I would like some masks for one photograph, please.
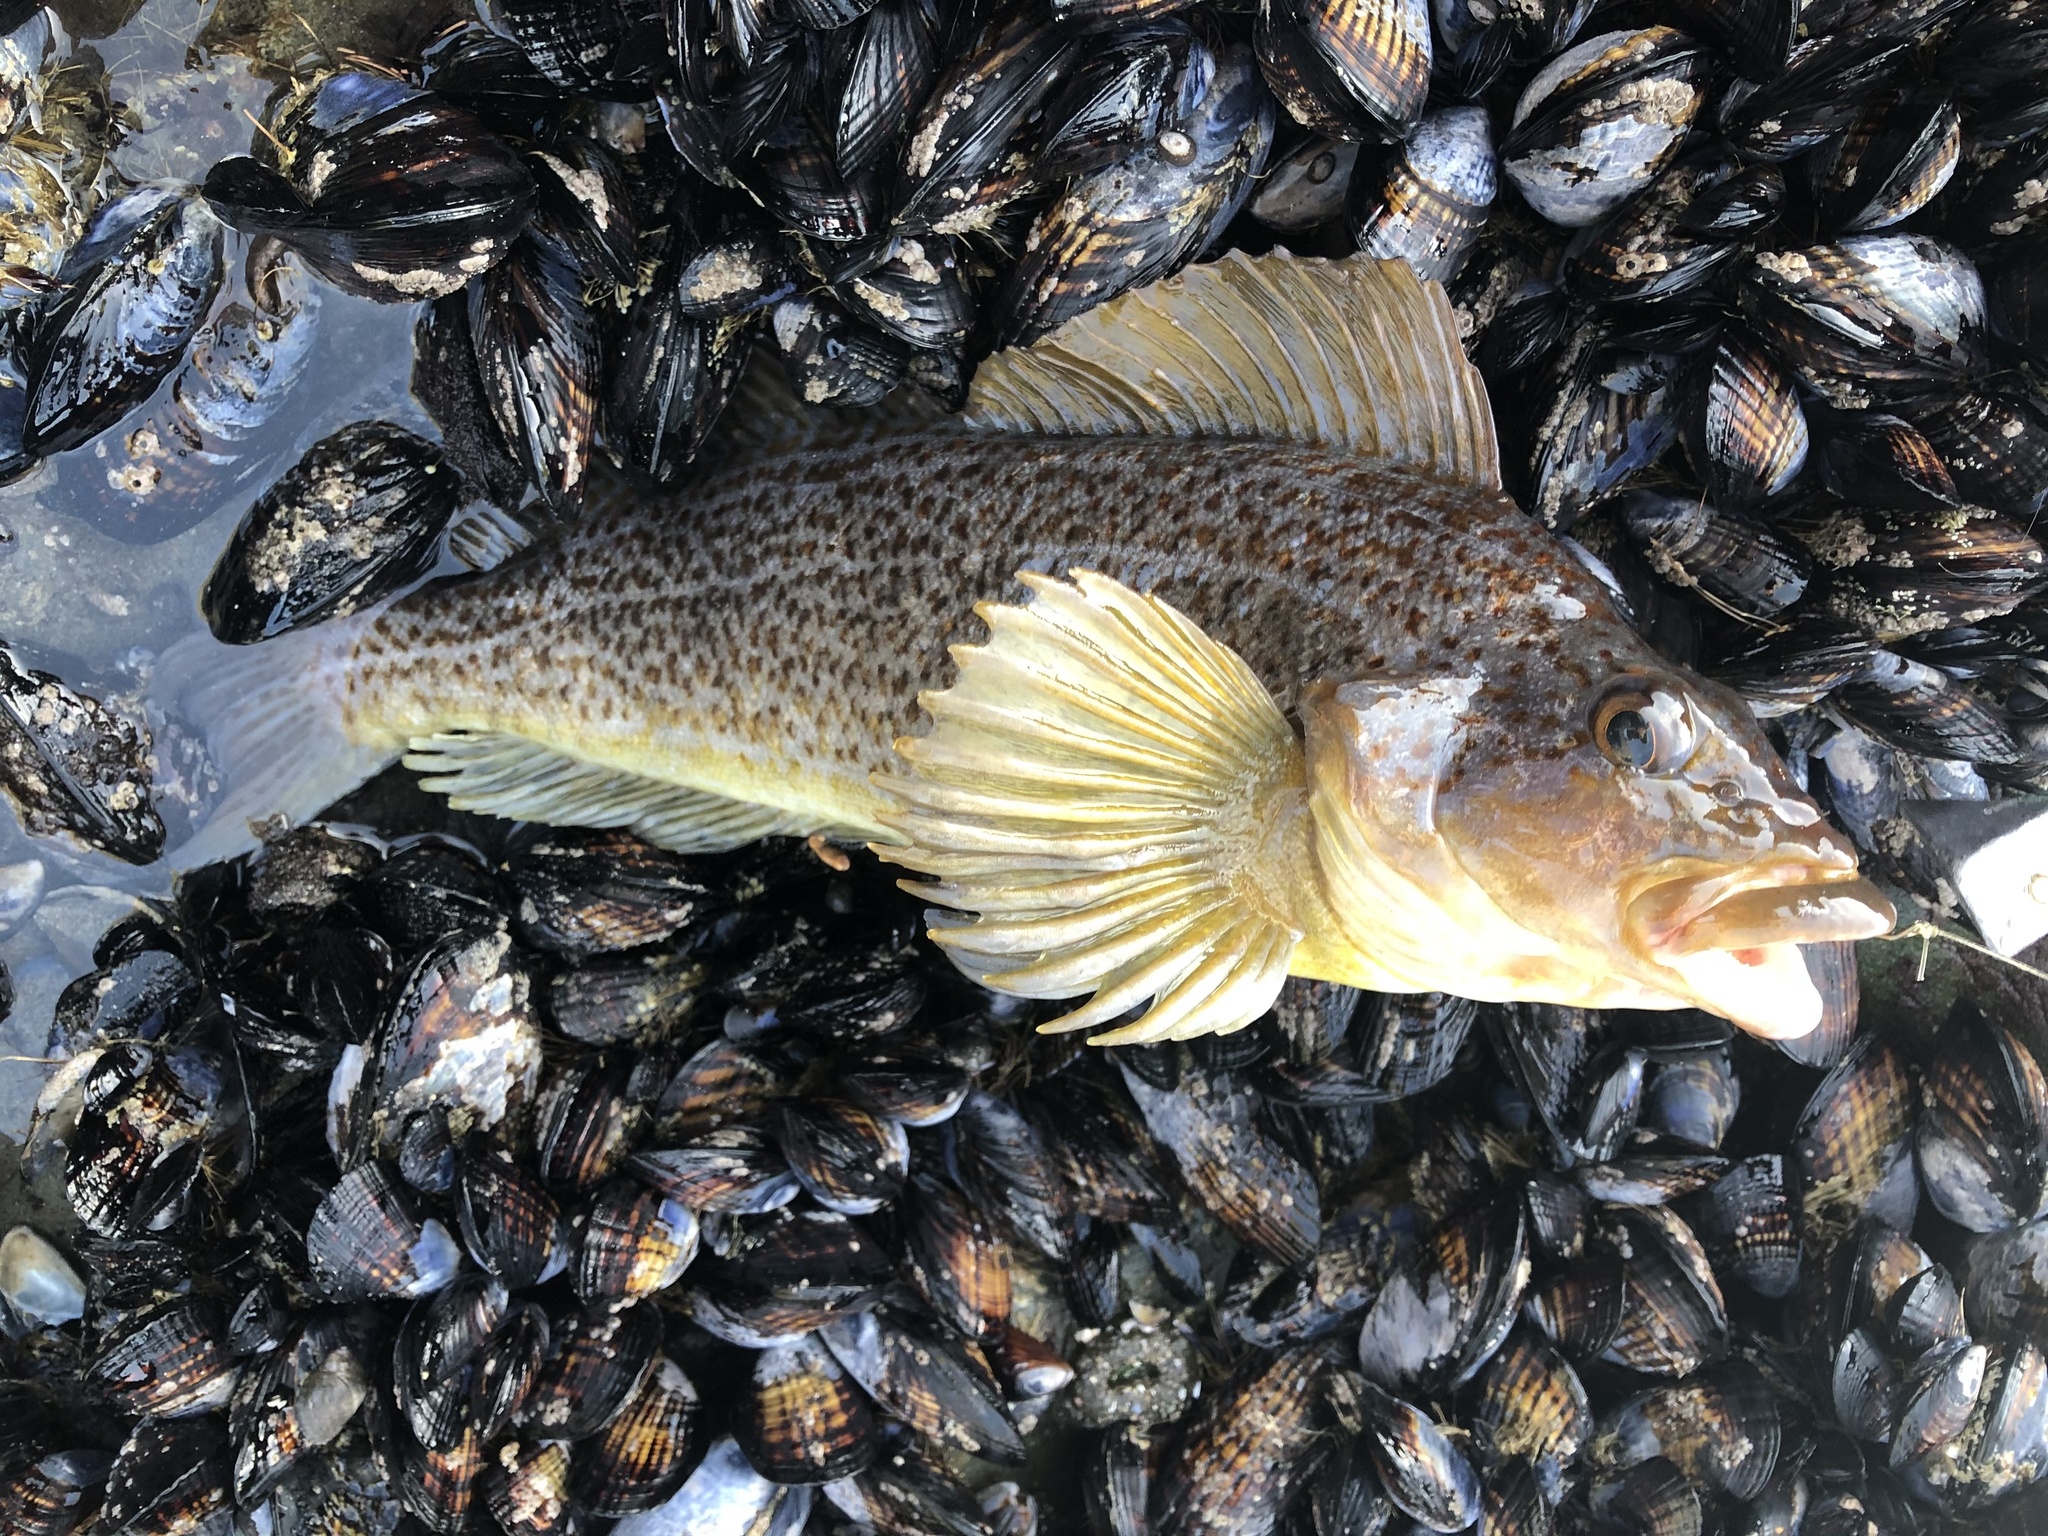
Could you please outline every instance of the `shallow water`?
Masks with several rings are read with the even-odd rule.
[[[141,503],[138,524],[184,529],[155,543],[128,543],[101,530],[138,503],[112,483],[134,471],[129,459],[177,376],[120,425],[0,490],[0,636],[24,664],[56,673],[74,686],[131,711],[152,657],[170,642],[203,629],[196,594],[249,503],[312,443],[350,421],[381,417],[432,438],[436,429],[408,391],[414,307],[376,304],[340,293],[308,276],[318,295],[316,333],[305,367],[268,422],[235,444],[231,461],[166,475]],[[425,36],[449,13],[445,4],[394,5],[385,0],[145,0],[89,0],[54,7],[76,42],[97,52],[130,126],[110,158],[124,181],[197,180],[217,158],[246,152],[281,62],[350,48],[385,50]],[[139,869],[64,840],[27,837],[9,807],[0,811],[0,953],[16,984],[16,1007],[0,1027],[0,1058],[0,1078],[0,1136],[19,1137],[45,1073],[52,1007],[66,981],[88,969],[96,936],[136,897],[167,894],[170,876],[162,864]],[[189,763],[175,737],[158,737],[158,805],[175,841],[190,815]],[[249,242],[230,231],[225,239],[225,280],[213,313],[247,296],[242,271]],[[32,911],[10,917],[5,893],[33,883],[32,862],[41,864],[43,895]]]

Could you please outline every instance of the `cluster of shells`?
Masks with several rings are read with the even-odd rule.
[[[354,807],[384,825],[314,824],[182,880],[177,897],[121,923],[59,1005],[53,1053],[70,1057],[41,1100],[23,1171],[50,1203],[0,1244],[0,1527],[19,1536],[792,1535],[799,1530],[901,1536],[1487,1533],[1491,1536],[1889,1536],[2048,1526],[2048,1078],[2015,1033],[1962,1003],[1936,1038],[1857,1028],[1854,988],[1841,986],[1824,1035],[1779,1052],[1702,1014],[1608,1014],[1292,983],[1268,1019],[1197,1044],[1103,1050],[1029,1032],[1032,1010],[974,987],[917,936],[919,912],[870,865],[835,872],[794,840],[688,859],[613,833],[564,834],[431,812],[389,783]]]

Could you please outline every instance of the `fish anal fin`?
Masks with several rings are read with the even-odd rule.
[[[1298,259],[1281,249],[1255,258],[1238,252],[1117,298],[1075,318],[1029,347],[999,352],[981,363],[964,414],[969,426],[1008,431],[1088,435],[1139,434],[1247,438],[1320,444],[1349,450],[1362,458],[1417,467],[1488,491],[1500,489],[1497,443],[1484,383],[1463,355],[1453,312],[1440,284],[1420,281],[1405,263],[1364,258]]]
[[[572,756],[547,743],[511,733],[452,731],[411,738],[403,763],[421,775],[423,788],[446,795],[456,809],[558,825],[625,828],[657,845],[680,853],[713,852],[736,847],[764,836],[838,831],[790,812],[668,782]]]
[[[989,641],[959,650],[955,685],[925,697],[931,732],[898,742],[903,770],[874,780],[903,807],[880,818],[903,842],[875,848],[877,855],[931,877],[904,887],[944,908],[931,914],[931,936],[965,972],[994,989],[1032,998],[1094,997],[1043,1030],[1094,1029],[1149,1003],[1142,1017],[1097,1039],[1105,1043],[1180,1038],[1241,1028],[1270,1009],[1302,935],[1289,898],[1289,857],[1306,858],[1304,758],[1295,732],[1247,664],[1166,603],[1090,571],[1072,571],[1067,579],[1028,577],[1032,601],[988,608]]]

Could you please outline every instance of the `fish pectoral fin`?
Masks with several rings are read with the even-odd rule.
[[[1254,257],[1237,252],[1101,304],[1030,346],[994,353],[976,371],[964,418],[970,427],[1049,434],[1202,436],[1304,442],[1348,449],[1362,457],[1432,470],[1450,480],[1497,492],[1500,487],[1497,443],[1484,381],[1464,356],[1453,311],[1440,283],[1424,282],[1402,261],[1296,259],[1283,250]]]
[[[953,687],[924,697],[931,733],[897,741],[904,772],[875,778],[904,808],[881,818],[904,842],[874,851],[933,879],[904,887],[952,910],[933,914],[931,935],[965,971],[993,989],[1033,998],[1094,997],[1043,1030],[1091,1029],[1149,1002],[1143,1016],[1094,1043],[1144,1042],[1239,1029],[1270,1009],[1302,934],[1293,914],[1275,828],[1305,819],[1302,751],[1294,731],[1248,664],[1169,605],[1093,572],[1073,571],[1068,581],[1022,572],[1031,603],[984,607],[989,642],[955,649],[960,674]]]
[[[625,828],[659,846],[680,853],[715,852],[739,846],[764,836],[830,831],[794,813],[680,785],[577,758],[541,741],[509,733],[452,731],[411,738],[403,763],[422,775],[423,788],[446,795],[454,808],[557,825]]]

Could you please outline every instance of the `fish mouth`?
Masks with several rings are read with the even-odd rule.
[[[1806,969],[1800,945],[1871,938],[1890,931],[1896,916],[1890,901],[1851,865],[1775,858],[1732,870],[1692,871],[1650,882],[1627,905],[1623,923],[1632,948],[1655,964],[1677,973],[1693,1000],[1753,1033],[1770,1038],[1792,1038],[1809,1032],[1821,1019],[1822,1000]]]

